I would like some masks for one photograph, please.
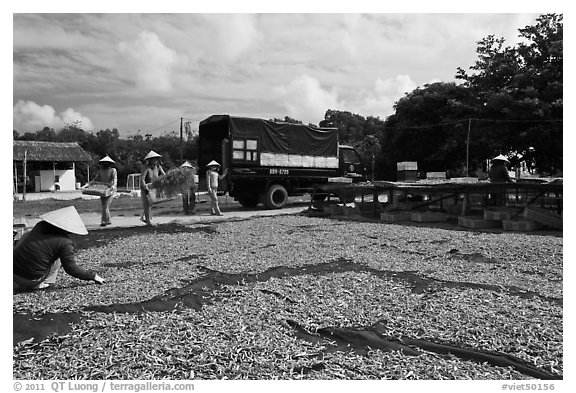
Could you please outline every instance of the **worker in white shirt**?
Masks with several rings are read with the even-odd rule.
[[[219,180],[224,178],[228,172],[226,168],[221,176],[218,172],[220,167],[219,163],[214,160],[207,164],[208,169],[206,173],[208,192],[211,202],[211,214],[214,215],[223,216],[219,208],[217,194],[218,188],[218,184]]]

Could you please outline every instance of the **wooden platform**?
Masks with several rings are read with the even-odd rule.
[[[346,195],[345,202],[361,202],[359,214],[366,215],[370,213],[372,218],[378,218],[383,222],[396,222],[404,220],[405,215],[389,214],[400,211],[410,213],[410,220],[418,222],[443,222],[447,220],[473,216],[478,213],[486,221],[512,221],[517,222],[519,218],[529,219],[551,228],[562,229],[563,193],[563,184],[559,182],[533,182],[493,183],[481,181],[473,183],[439,182],[415,182],[411,183],[380,181],[369,183],[341,184],[335,183],[314,185],[312,196],[316,193],[331,195],[338,196]],[[459,221],[466,227],[474,228],[491,227],[496,223],[475,221],[466,218]],[[530,230],[536,226],[532,224],[509,223],[506,228],[522,230]],[[505,204],[501,207],[492,206],[496,200],[495,195],[502,196],[497,199]],[[340,215],[355,213],[351,211],[341,211]],[[523,210],[526,210],[529,217],[523,217]],[[373,209],[368,208],[367,204],[374,204]],[[311,198],[309,210],[312,208],[313,198]]]

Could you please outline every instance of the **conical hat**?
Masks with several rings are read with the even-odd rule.
[[[115,164],[115,161],[112,159],[107,155],[108,156],[106,156],[100,160],[98,161],[101,163],[110,163]]]
[[[213,160],[206,165],[208,167],[212,166],[216,166],[220,167],[220,164],[214,160]]]
[[[187,161],[186,161],[180,166],[183,167],[187,167],[192,168],[193,166]]]
[[[508,162],[510,161],[503,155],[501,154],[497,156],[492,159],[493,160],[498,160]]]
[[[145,156],[144,160],[145,159],[146,160],[154,158],[158,158],[162,157],[161,155],[152,150]]]
[[[74,206],[70,206],[65,208],[59,209],[39,216],[40,218],[52,225],[71,233],[82,235],[89,234],[82,220]]]

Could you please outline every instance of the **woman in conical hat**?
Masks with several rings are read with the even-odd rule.
[[[115,167],[116,162],[107,155],[99,161],[100,169],[93,180],[87,184],[91,185],[98,180],[108,186],[107,196],[100,196],[102,212],[101,219],[101,226],[111,225],[111,219],[109,207],[117,191],[117,171]]]
[[[82,220],[74,206],[68,206],[70,207],[63,208],[43,214],[39,216],[42,220],[66,232],[79,235],[86,235],[88,232]]]
[[[196,204],[196,195],[195,195],[197,188],[196,177],[197,179],[196,169],[194,165],[187,161],[180,165],[181,168],[185,168],[190,171],[190,176],[192,176],[194,180],[191,185],[190,190],[181,194],[183,206],[183,210],[184,214],[189,215],[193,215]]]
[[[144,157],[144,160],[148,161],[149,160],[158,159],[162,158],[162,156],[156,152],[152,150]]]
[[[492,161],[503,161],[509,163],[509,162],[508,158],[501,154],[499,154],[499,155],[493,158]]]
[[[55,283],[60,267],[64,267],[65,272],[81,280],[93,281],[99,284],[105,283],[104,279],[94,272],[86,270],[77,265],[74,259],[73,244],[69,234],[84,235],[88,233],[82,220],[73,206],[69,206],[40,216],[41,220],[31,231],[26,233],[18,240],[13,249],[13,278],[14,288],[21,288],[44,289]]]
[[[113,166],[115,165],[115,161],[112,159],[107,155],[98,161],[102,165],[109,165]]]
[[[141,219],[147,226],[154,226],[151,220],[151,204],[148,196],[151,183],[162,175],[165,175],[165,171],[160,164],[161,155],[152,150],[144,157],[145,163],[140,179],[141,198],[143,207],[143,213]]]
[[[220,167],[220,164],[214,160],[213,160],[206,165],[208,169],[206,173],[207,184],[208,192],[211,202],[211,214],[221,216],[223,215],[220,210],[218,202],[217,194],[218,186],[218,182],[225,177],[227,172],[227,168],[225,169],[223,174],[219,175],[218,171]]]
[[[510,182],[514,181],[510,177],[506,165],[509,161],[504,155],[500,154],[492,159],[492,163],[491,167],[489,171],[489,176],[490,182]]]

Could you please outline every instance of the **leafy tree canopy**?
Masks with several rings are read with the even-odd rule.
[[[386,138],[389,144],[388,153],[393,155],[396,161],[417,160],[423,170],[447,170],[453,174],[468,175],[462,171],[466,166],[466,148],[469,135],[470,169],[480,168],[484,160],[501,153],[513,156],[517,152],[532,151],[537,168],[543,173],[560,173],[562,168],[562,124],[563,70],[562,15],[548,14],[537,17],[536,24],[519,29],[520,43],[514,47],[506,46],[504,39],[490,35],[477,43],[478,60],[466,71],[459,67],[455,77],[459,83],[435,83],[413,90],[395,104],[395,114],[386,119]]]

